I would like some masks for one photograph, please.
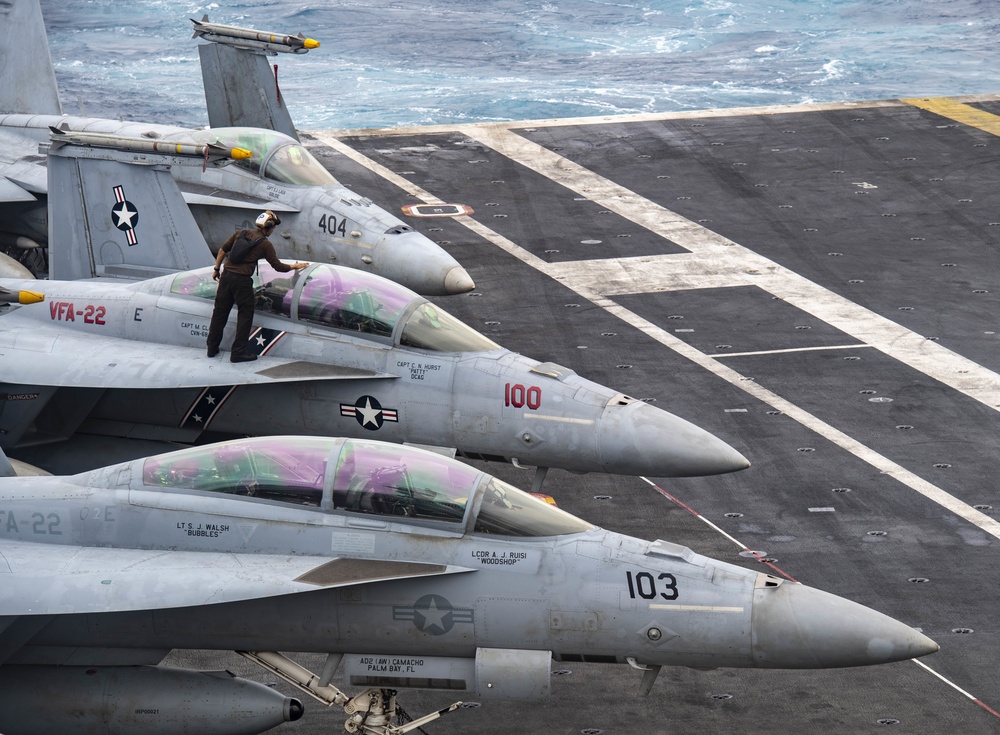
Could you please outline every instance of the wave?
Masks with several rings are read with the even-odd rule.
[[[206,121],[197,54],[189,20],[207,13],[213,21],[251,26],[263,30],[306,34],[321,41],[321,48],[299,57],[276,56],[282,88],[298,125],[304,129],[364,127],[613,114],[816,101],[996,92],[1000,87],[1000,66],[988,63],[1000,25],[992,4],[983,0],[951,0],[946,4],[902,0],[889,4],[858,0],[776,0],[765,5],[754,0],[552,0],[531,3],[520,0],[402,0],[373,4],[365,0],[334,0],[310,4],[295,0],[237,0],[222,6],[216,2],[179,4],[174,0],[135,0],[123,14],[119,0],[42,0],[53,57],[67,112],[77,99],[105,107],[99,114],[199,125]]]

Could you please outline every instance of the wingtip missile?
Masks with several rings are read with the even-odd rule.
[[[109,134],[71,131],[65,125],[58,128],[50,126],[52,148],[58,148],[68,144],[124,151],[199,158],[206,158],[213,161],[224,159],[243,160],[253,157],[253,152],[247,149],[236,147],[230,148],[218,143],[210,143],[206,145]]]
[[[201,38],[206,41],[243,48],[258,49],[272,53],[304,53],[320,46],[320,42],[314,39],[305,37],[301,32],[297,35],[263,32],[247,28],[209,22],[207,14],[200,20],[190,19],[194,25],[193,38]]]
[[[44,294],[32,291],[22,290],[17,292],[19,304],[27,304],[40,303],[44,301]]]
[[[248,149],[237,147],[229,148],[217,142],[202,146],[197,146],[203,149],[207,148],[209,152],[209,158],[213,159],[228,158],[234,160],[243,160],[252,158],[253,152]],[[204,149],[201,154],[204,155]]]
[[[26,304],[40,303],[45,300],[44,294],[27,290],[9,291],[4,289],[0,289],[0,303],[11,304],[11,303]]]

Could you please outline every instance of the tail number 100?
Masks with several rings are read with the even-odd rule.
[[[534,410],[538,409],[540,405],[542,393],[540,388],[536,386],[532,386],[526,387],[521,384],[514,384],[506,383],[505,388],[504,406],[508,407],[512,406],[518,408],[523,408],[526,404],[529,409]]]
[[[677,580],[674,575],[667,573],[661,573],[655,579],[650,572],[638,572],[633,575],[632,571],[626,571],[629,594],[632,599],[639,597],[646,600],[655,599],[659,590],[659,596],[667,600],[674,600],[678,598]]]

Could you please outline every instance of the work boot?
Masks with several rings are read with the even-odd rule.
[[[207,352],[207,357],[212,358],[219,354],[219,347],[208,347]]]
[[[231,355],[230,362],[235,363],[254,361],[258,359],[258,356],[254,354],[237,354],[235,353]]]

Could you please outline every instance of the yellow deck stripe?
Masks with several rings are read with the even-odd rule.
[[[905,98],[900,101],[937,114],[968,126],[978,128],[994,135],[1000,136],[1000,116],[995,115],[945,97],[937,97],[933,98]]]

